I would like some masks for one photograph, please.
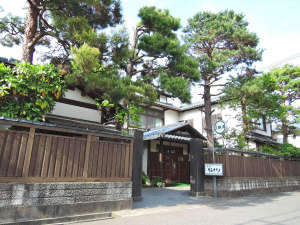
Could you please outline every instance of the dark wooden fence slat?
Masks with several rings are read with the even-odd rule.
[[[11,151],[9,163],[7,172],[7,176],[11,177],[15,176],[16,169],[18,156],[19,154],[19,150],[21,142],[21,135],[20,133],[16,133],[15,136],[12,146]]]
[[[101,177],[107,177],[107,172],[106,174],[108,159],[107,161],[108,153],[108,143],[105,143],[104,141],[103,146],[103,157],[102,172]]]
[[[23,170],[22,175],[23,176],[25,177],[28,176],[30,163],[31,159],[31,156],[33,145],[35,133],[35,128],[30,128],[29,135],[26,148],[26,152],[25,157]]]
[[[24,164],[25,155],[26,151],[26,147],[28,139],[28,134],[24,134],[26,133],[22,134],[21,143],[19,149],[19,153],[17,162],[16,171],[16,176],[18,177],[22,176],[22,172]]]
[[[82,177],[83,175],[84,163],[85,159],[84,155],[85,157],[86,141],[85,139],[84,141],[80,141],[79,155],[78,162],[78,170],[77,175],[78,177]]]
[[[74,144],[74,139],[73,139],[71,140],[70,140],[68,152],[69,152],[68,155],[67,167],[66,172],[66,177],[72,177],[73,172],[74,156],[74,150],[75,146],[74,148],[75,142]]]
[[[77,177],[78,175],[79,158],[80,152],[80,147],[81,149],[80,143],[79,141],[75,141],[74,152],[73,168],[73,172],[72,177]]]
[[[4,143],[4,149],[2,153],[2,157],[0,163],[0,176],[4,177],[7,176],[7,171],[9,163],[10,154],[13,143],[14,137],[14,133],[8,133],[7,140],[6,138],[6,143]]]
[[[46,138],[45,149],[44,156],[42,162],[42,166],[41,177],[46,177],[48,176],[48,172],[50,157],[52,141],[52,137],[51,136],[47,136]]]
[[[39,146],[40,137],[39,135],[35,135],[33,144],[31,156],[29,170],[29,177],[34,177],[34,172],[36,165],[36,161],[38,160],[36,160],[38,152]]]
[[[54,173],[54,177],[59,177],[60,171],[61,171],[62,159],[62,155],[63,155],[62,153],[63,149],[64,139],[63,137],[59,137],[58,140],[57,152],[56,157]]]
[[[120,169],[121,167],[120,163],[121,164],[122,148],[122,144],[116,144],[117,153],[116,158],[116,163],[115,168],[116,166],[116,171],[115,176],[117,177],[121,177]]]
[[[36,165],[34,171],[34,176],[36,177],[40,177],[41,175],[43,159],[45,150],[46,140],[46,136],[42,135],[44,136],[40,136],[39,144],[37,152],[36,163]]]
[[[107,177],[111,177],[112,173],[112,168],[113,164],[112,166],[113,156],[113,145],[112,143],[108,143],[108,155],[107,172],[106,170]]]
[[[91,141],[92,137],[93,136],[89,135],[88,134],[86,143],[85,156],[84,167],[83,171],[83,175],[84,177],[88,177],[88,173],[89,161],[89,157],[91,145]]]
[[[103,142],[101,142],[99,141],[97,146],[98,156],[98,162],[97,166],[96,177],[101,177],[103,160]]]
[[[92,167],[92,177],[96,177],[97,175],[96,176],[97,172],[98,161],[99,151],[99,143],[96,143],[95,145],[93,157],[91,162],[93,166]]]
[[[133,141],[130,142],[129,153],[130,153],[129,160],[129,177],[132,177],[132,168],[133,164],[132,166],[133,162],[132,164],[133,160]]]
[[[66,177],[67,166],[68,160],[69,150],[70,138],[64,138],[63,148],[62,153],[62,164],[60,173],[60,177]]]
[[[116,162],[117,158],[116,160],[117,156],[117,146],[118,145],[114,144],[112,146],[112,158],[113,156],[112,160],[112,164],[111,177],[116,177]]]
[[[58,137],[53,137],[52,140],[50,154],[49,166],[48,173],[48,177],[54,177],[54,173],[56,158],[58,142]]]

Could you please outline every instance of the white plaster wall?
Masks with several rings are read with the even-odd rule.
[[[166,110],[164,115],[164,119],[165,125],[169,125],[177,123],[179,120],[179,113],[177,111],[171,110]]]
[[[100,123],[101,117],[100,118],[101,113],[100,111],[83,107],[76,106],[68,104],[57,102],[56,103],[54,109],[51,113],[51,114],[61,116],[78,119],[91,121]],[[76,88],[75,90],[68,90],[65,94],[64,98],[82,102],[85,103],[95,104],[95,101],[91,98],[87,96],[82,96],[80,90]]]
[[[288,143],[294,145],[296,147],[300,148],[300,136],[298,135],[295,137],[291,135],[288,138]],[[282,134],[278,134],[273,137],[278,141],[276,142],[283,143],[283,136]]]
[[[270,137],[272,136],[271,125],[272,124],[268,123],[266,125],[266,131],[257,129],[253,130],[254,133],[255,131],[255,133]]]
[[[87,96],[83,96],[82,97],[81,92],[80,90],[76,88],[75,90],[68,90],[65,94],[64,98],[70,99],[73,100],[80,101],[86,103],[95,104],[95,101],[91,98]]]
[[[217,105],[213,105],[211,110],[214,110],[213,115],[217,114],[221,114],[222,115],[222,119],[226,124],[226,132],[231,132],[235,130],[241,131],[242,125],[241,121],[237,119],[240,114],[240,110],[234,110],[226,106],[225,106],[221,108]],[[180,113],[179,118],[179,120],[193,120],[193,125],[195,129],[196,129],[202,134],[206,137],[207,134],[203,128],[202,119],[203,118],[205,117],[204,112],[198,109],[194,109],[194,110],[187,111]],[[231,143],[226,143],[223,139],[221,135],[219,135],[215,134],[215,136],[222,144],[231,145]]]
[[[100,111],[92,109],[76,106],[71,105],[63,103],[58,102],[57,101],[53,111],[52,110],[51,114],[61,116],[78,119],[91,121],[100,123],[101,118],[100,115],[101,115]]]
[[[204,133],[202,131],[202,118],[204,117],[204,113],[202,112],[198,109],[194,109],[189,111],[181,112],[179,116],[179,120],[193,120],[193,127],[199,131],[200,133]]]

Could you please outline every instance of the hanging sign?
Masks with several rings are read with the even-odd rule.
[[[214,131],[218,134],[223,134],[225,132],[226,126],[224,121],[222,120],[220,120],[216,122],[214,127]]]
[[[223,164],[209,163],[205,163],[205,175],[210,176],[224,176],[224,168]]]

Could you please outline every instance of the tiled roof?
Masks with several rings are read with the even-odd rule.
[[[188,128],[190,132],[191,133],[198,138],[204,139],[206,138],[195,129],[187,122],[180,122],[178,123],[166,126],[159,128],[155,128],[149,131],[143,133],[144,140],[151,140],[156,139],[162,137],[172,139],[181,139],[187,141],[191,140],[190,139],[190,137],[187,137],[175,135],[170,134],[170,132],[175,131],[181,129]]]
[[[102,134],[113,135],[119,136],[132,138],[133,136],[131,135],[123,134],[119,132],[116,131],[116,132],[109,130],[102,130],[90,129],[86,128],[86,129],[78,127],[70,126],[66,126],[50,123],[42,122],[38,122],[29,120],[25,120],[9,118],[0,116],[0,121],[16,122],[21,124],[22,123],[30,124],[40,126],[46,127],[50,127],[63,128],[72,130],[77,131],[87,132],[96,133]]]
[[[164,108],[174,110],[180,112],[190,110],[201,107],[205,106],[204,105],[204,100],[202,100],[197,102],[189,104],[185,104],[179,107],[173,105],[168,103],[159,102],[155,102],[155,105]],[[218,102],[220,99],[220,97],[215,97],[211,99],[211,102],[214,103]]]

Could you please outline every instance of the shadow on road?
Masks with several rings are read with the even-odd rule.
[[[248,196],[237,198],[218,198],[216,199],[212,197],[200,197],[196,198],[191,196],[188,188],[144,188],[142,193],[143,201],[135,202],[133,208],[134,209],[164,207],[180,205],[201,205],[210,207],[215,209],[224,210],[231,207],[238,207],[253,206],[269,202],[276,201],[276,199],[282,196],[289,196],[293,193],[288,192],[282,193],[263,194],[252,196]]]

